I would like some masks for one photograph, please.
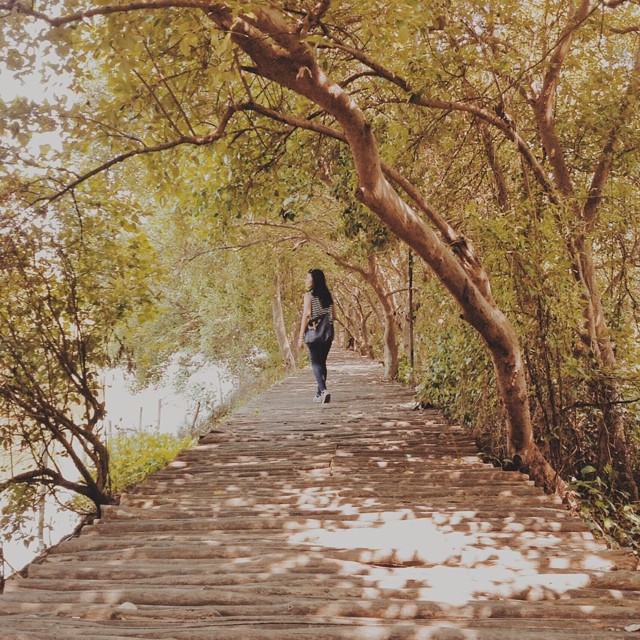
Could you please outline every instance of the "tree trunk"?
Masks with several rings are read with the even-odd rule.
[[[384,310],[384,378],[388,380],[396,379],[398,375],[399,363],[399,354],[397,334],[394,310],[392,306],[386,301],[387,305]]]
[[[287,335],[286,325],[282,308],[281,291],[281,282],[280,277],[278,274],[275,280],[274,293],[272,297],[272,315],[274,330],[278,344],[281,356],[288,371],[296,369],[295,359]]]
[[[391,380],[397,378],[399,365],[398,358],[399,353],[397,331],[395,317],[395,309],[390,300],[390,296],[381,280],[378,270],[376,260],[374,254],[369,254],[369,272],[363,272],[363,276],[374,292],[383,310],[383,329],[384,327],[383,347],[384,379]]]

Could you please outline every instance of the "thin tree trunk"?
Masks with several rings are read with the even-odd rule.
[[[274,330],[282,358],[288,371],[296,368],[295,360],[287,334],[286,325],[282,308],[281,287],[281,281],[278,273],[275,278],[274,293],[272,297],[272,315]]]
[[[481,138],[493,176],[496,190],[496,200],[501,211],[507,211],[509,204],[509,196],[504,173],[500,164],[490,135],[486,123],[481,122],[477,125],[479,126]]]
[[[395,309],[390,300],[390,296],[381,280],[374,254],[370,254],[368,258],[369,268],[368,272],[363,272],[363,276],[374,292],[383,310],[383,326],[384,330],[383,345],[384,378],[388,380],[396,379],[399,365],[398,358],[398,341],[395,317]]]

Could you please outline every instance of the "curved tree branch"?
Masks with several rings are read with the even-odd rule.
[[[17,484],[32,484],[37,483],[43,485],[54,486],[58,486],[85,496],[93,500],[98,499],[100,504],[108,504],[110,501],[106,494],[100,492],[96,493],[95,489],[79,483],[67,480],[62,474],[55,470],[48,468],[42,468],[17,474],[6,480],[0,482],[0,493],[10,486]]]
[[[315,5],[305,16],[300,22],[296,30],[298,36],[302,38],[306,36],[311,29],[318,25],[330,6],[330,0],[317,0]]]
[[[636,47],[634,64],[626,91],[619,103],[618,112],[611,126],[594,172],[583,211],[583,217],[589,230],[595,223],[598,206],[602,198],[603,189],[608,177],[614,156],[614,147],[623,126],[636,111],[640,95],[640,40]]]
[[[579,27],[593,10],[590,6],[590,0],[580,0],[580,5],[577,10],[572,6],[569,12],[568,20],[551,54],[548,66],[543,78],[542,87],[537,98],[533,102],[533,107],[542,143],[553,171],[556,187],[564,197],[572,197],[574,190],[572,178],[557,134],[553,109],[553,103],[560,73],[570,49],[574,34]]]
[[[203,136],[184,135],[168,141],[131,150],[116,156],[87,172],[81,175],[52,196],[45,199],[50,202],[54,201],[75,188],[92,177],[105,171],[117,164],[136,156],[141,155],[161,152],[182,145],[189,145],[202,146],[210,144],[222,138],[226,133],[226,126],[236,112],[252,108],[249,103],[238,105],[230,105],[223,114],[218,125],[213,132]]]
[[[483,121],[501,131],[506,138],[515,144],[518,150],[532,170],[538,182],[552,202],[557,203],[554,186],[549,180],[546,172],[527,143],[513,127],[511,123],[497,116],[489,111],[471,103],[455,101],[447,101],[427,96],[424,92],[415,90],[410,83],[399,75],[386,68],[365,53],[355,48],[334,40],[335,47],[349,54],[371,69],[379,76],[394,84],[408,94],[410,104],[445,111],[456,111],[469,114]]]
[[[93,17],[138,11],[145,11],[172,8],[191,8],[206,11],[212,9],[212,3],[205,0],[155,0],[130,2],[118,5],[106,5],[55,17],[43,12],[34,9],[20,0],[11,0],[0,3],[0,10],[12,11],[35,18],[55,27],[76,23]]]

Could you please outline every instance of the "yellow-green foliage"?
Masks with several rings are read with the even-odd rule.
[[[189,436],[180,438],[171,434],[139,431],[139,432],[118,434],[109,441],[111,494],[117,494],[132,485],[141,481],[149,474],[161,468],[174,459],[180,451],[193,445],[193,439]]]

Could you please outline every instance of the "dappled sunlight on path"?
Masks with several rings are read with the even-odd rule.
[[[308,370],[289,376],[198,443],[104,512],[105,518],[53,550],[42,564],[30,566],[29,578],[12,580],[0,602],[2,638],[49,640],[149,638],[176,639],[335,639],[488,640],[540,638],[551,640],[610,640],[634,636],[624,630],[640,622],[640,576],[629,553],[607,550],[554,498],[544,495],[522,474],[503,472],[481,463],[469,437],[434,410],[414,411],[409,390],[380,380],[381,368],[349,352],[332,353],[330,372],[332,403],[325,405],[312,404],[313,382]]]

